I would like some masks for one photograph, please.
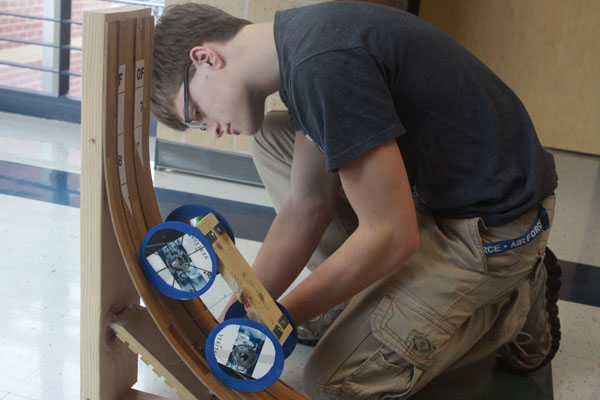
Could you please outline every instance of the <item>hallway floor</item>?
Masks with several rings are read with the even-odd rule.
[[[0,400],[47,400],[79,398],[80,293],[80,220],[79,201],[81,156],[79,125],[4,113],[0,113],[0,234],[3,240],[0,246],[0,366]],[[439,378],[414,398],[513,399],[600,399],[600,261],[600,158],[553,150],[560,180],[557,192],[557,207],[549,245],[560,259],[564,274],[559,304],[563,335],[560,350],[550,366],[528,377],[519,377],[495,371],[492,359],[485,359],[475,365],[451,372]],[[178,173],[155,170],[154,176],[157,195],[163,216],[179,205],[194,203],[205,204],[221,212],[233,227],[238,246],[251,265],[275,213],[264,189]],[[313,348],[299,345],[286,364],[282,380],[302,391],[302,369]],[[177,393],[141,361],[137,389],[177,399]],[[215,315],[221,312],[228,289],[222,281],[203,300]]]

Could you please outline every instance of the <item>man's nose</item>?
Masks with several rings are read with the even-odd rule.
[[[215,122],[210,124],[210,130],[215,138],[219,138],[222,134],[222,129],[219,123]]]

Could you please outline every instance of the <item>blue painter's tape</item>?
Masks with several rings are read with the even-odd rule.
[[[177,299],[190,299],[197,298],[208,290],[213,283],[217,274],[217,262],[215,253],[209,242],[200,231],[185,223],[172,221],[160,224],[154,227],[145,235],[140,248],[140,263],[145,276],[152,285],[161,293],[169,297]]]
[[[205,348],[206,358],[209,366],[214,375],[226,385],[236,390],[244,392],[255,392],[264,390],[273,385],[279,378],[283,370],[284,362],[283,351],[275,335],[262,325],[255,321],[239,318],[235,318],[223,322],[213,329],[207,339]]]

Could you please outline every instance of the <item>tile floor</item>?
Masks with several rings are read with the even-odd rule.
[[[79,271],[79,188],[80,154],[79,125],[0,113],[0,233],[2,240],[0,247],[0,400],[47,399],[77,399],[79,395],[80,282]],[[459,371],[440,379],[438,385],[446,392],[436,392],[435,384],[419,398],[438,398],[437,393],[449,394],[448,385],[454,385],[458,398],[506,398],[506,386],[525,384],[529,388],[541,386],[541,390],[513,391],[509,398],[570,399],[600,399],[600,230],[600,158],[583,155],[554,151],[560,180],[555,223],[549,244],[562,261],[565,270],[564,283],[559,304],[563,328],[561,348],[551,367],[524,381],[516,377],[493,378],[476,386],[469,381],[472,371]],[[241,208],[262,215],[265,230],[274,213],[264,189],[164,171],[155,171],[155,182],[161,207],[170,206],[178,200],[200,198],[225,207]],[[141,361],[136,388],[176,399],[178,394]],[[300,345],[287,363],[282,379],[301,391],[301,370],[312,349]],[[260,246],[260,238],[240,234],[237,245],[251,264]],[[205,301],[217,314],[224,305],[218,301],[222,294],[205,297]],[[229,221],[237,233],[236,221]]]

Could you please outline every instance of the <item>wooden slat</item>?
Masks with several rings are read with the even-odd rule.
[[[106,321],[123,306],[139,302],[139,298],[127,274],[124,262],[118,251],[118,245],[112,225],[104,183],[103,133],[105,122],[106,108],[104,83],[106,79],[105,62],[105,14],[84,11],[82,102],[81,143],[82,147],[81,198],[80,210],[81,220],[81,379],[80,390],[82,399],[115,399],[135,383],[137,376],[137,357],[128,350],[126,346],[109,334]]]
[[[141,225],[144,235],[149,228],[162,221],[153,188],[149,158],[149,112],[150,90],[143,90],[150,87],[151,80],[153,17],[135,20],[135,61],[130,65],[135,66],[135,79],[128,80],[125,104],[130,117],[125,120],[126,128],[125,148],[123,156],[127,172],[128,195],[132,204],[140,203],[141,209],[133,208],[133,221],[127,220],[133,244],[142,242],[142,235],[138,233]],[[211,314],[205,312],[206,308],[199,298],[188,301],[178,301],[164,297],[160,293],[154,292],[161,305],[167,309],[171,324],[180,327],[176,330],[172,325],[167,328],[178,344],[183,343],[195,352],[189,360],[196,360],[196,366],[204,375],[210,372],[203,358],[203,347],[209,332],[217,324]],[[204,310],[201,314],[197,314],[200,310]],[[142,64],[144,69],[141,76]]]
[[[136,101],[134,112],[137,117],[134,120],[135,162],[135,170],[137,187],[146,224],[150,228],[162,222],[158,205],[154,191],[151,172],[149,148],[150,97],[151,93],[153,35],[154,29],[154,17],[146,17],[137,21],[136,38],[136,99],[141,99],[141,105]]]
[[[283,326],[279,324],[282,317],[288,322],[277,305],[230,238],[227,233],[217,233],[215,227],[220,223],[214,214],[208,214],[195,226],[206,236],[211,234],[216,238],[212,245],[217,257],[219,272],[248,312],[250,318],[259,322],[271,330],[283,345],[293,330],[292,324]],[[276,333],[277,328],[280,333]]]
[[[162,222],[153,186],[149,150],[149,131],[150,93],[152,70],[152,53],[154,22],[153,16],[137,20],[135,57],[136,73],[136,81],[135,85],[136,99],[133,109],[134,153],[135,177],[139,201],[141,205],[146,228],[148,229]],[[186,331],[193,332],[193,336],[197,342],[204,343],[208,334],[216,324],[215,320],[207,317],[204,304],[199,300],[174,303],[179,313],[188,314],[191,319],[182,318]],[[143,99],[140,107],[139,97]],[[140,108],[143,113],[139,114]],[[141,69],[143,65],[143,75]]]
[[[144,392],[139,391],[134,389],[129,389],[125,395],[120,399],[123,400],[168,400],[167,398],[160,396]]]
[[[117,287],[125,285],[128,289],[129,301],[111,302],[111,306],[122,304],[135,307],[139,298],[131,288],[131,281],[142,298],[158,329],[176,353],[202,385],[220,399],[304,399],[301,395],[280,381],[266,391],[255,393],[239,393],[225,386],[210,371],[204,357],[204,345],[207,335],[216,325],[216,321],[201,300],[177,301],[161,295],[147,282],[139,265],[139,246],[146,231],[161,220],[152,184],[148,147],[149,97],[153,21],[149,9],[140,10],[133,7],[125,7],[121,9],[104,10],[88,15],[88,19],[96,21],[96,25],[85,28],[95,30],[94,35],[103,37],[93,44],[102,50],[85,59],[88,65],[107,65],[103,74],[86,74],[83,81],[96,82],[94,89],[105,94],[100,101],[97,97],[83,106],[88,117],[93,116],[89,126],[95,127],[96,153],[104,153],[100,160],[99,175],[101,181],[103,164],[106,191],[96,183],[95,197],[101,196],[106,193],[114,232],[112,242],[107,242],[115,259],[115,234],[122,257],[114,266],[122,273],[104,277],[104,285]],[[131,385],[131,370],[128,366],[128,374],[123,374],[125,383],[109,393],[98,391],[105,394],[85,396],[91,399],[113,399],[116,392],[123,393],[122,386]],[[125,84],[122,88],[121,115],[119,119],[119,68],[125,64]],[[136,84],[134,77],[142,59],[144,67],[143,85]],[[101,23],[106,25],[107,38],[97,32]],[[106,378],[102,384],[110,387],[116,380]],[[144,332],[137,329],[135,335],[144,340]],[[122,278],[123,270],[128,271],[131,280]],[[107,321],[110,315],[101,315],[100,323]],[[130,390],[127,395],[140,395]],[[141,116],[135,110],[140,105]],[[99,269],[107,270],[103,263]],[[82,376],[82,397],[84,392]],[[136,101],[136,85],[138,92]]]
[[[118,24],[118,43],[117,54],[118,60],[116,66],[111,67],[115,71],[119,90],[117,98],[116,140],[117,144],[117,167],[119,174],[119,183],[122,193],[122,200],[127,221],[134,240],[141,241],[147,230],[140,203],[140,199],[138,194],[135,168],[134,145],[134,116],[136,107],[134,107],[135,86],[135,48],[136,20],[129,19],[111,23],[111,27]],[[114,124],[107,124],[107,128],[114,128]],[[109,73],[107,82],[111,83],[111,77]],[[111,135],[112,131],[106,134]]]
[[[138,214],[139,210],[129,207],[127,196],[135,192],[131,190],[122,191],[123,175],[119,168],[120,156],[125,166],[133,166],[133,142],[119,154],[118,141],[119,126],[118,107],[118,72],[119,62],[107,66],[107,94],[106,103],[108,108],[104,141],[104,150],[106,186],[113,224],[123,259],[136,288],[151,312],[160,329],[173,347],[201,381],[222,399],[239,399],[239,395],[223,384],[211,374],[203,358],[202,346],[195,346],[189,331],[182,328],[181,318],[189,318],[187,313],[172,300],[161,295],[152,288],[144,277],[138,262],[138,248],[144,232],[140,232],[140,220],[144,217]],[[111,40],[113,31],[121,33],[124,24],[126,31],[129,25],[124,20],[108,23],[107,27]],[[133,96],[125,96],[125,114],[133,114]],[[115,46],[115,42],[109,41],[106,45],[107,52],[106,57],[108,61],[112,61]],[[128,189],[135,184],[136,179],[128,179]],[[121,120],[133,123],[133,117]],[[124,43],[121,39],[117,43]]]
[[[178,393],[184,400],[205,399],[214,399],[210,392],[195,376],[174,351],[161,333],[145,308],[139,307],[132,307],[121,314],[111,325],[120,339],[128,344],[132,351],[140,355],[145,362],[153,366],[155,372],[159,375],[164,377],[167,384],[176,389]]]

